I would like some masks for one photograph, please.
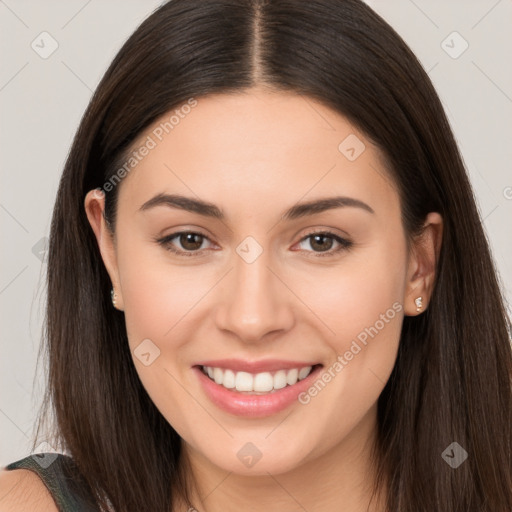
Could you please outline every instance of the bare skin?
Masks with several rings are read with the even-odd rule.
[[[43,512],[58,512],[58,508],[52,496],[45,485],[36,473],[25,469],[5,470],[0,471],[0,510],[3,512],[19,512],[31,510],[37,510]]]
[[[367,511],[374,476],[369,451],[376,432],[376,402],[395,364],[403,316],[421,314],[429,305],[442,236],[442,217],[433,211],[426,219],[424,235],[407,251],[398,196],[377,149],[342,116],[309,98],[256,88],[242,94],[216,95],[197,99],[197,105],[154,147],[120,183],[115,237],[111,237],[103,218],[104,196],[91,190],[84,205],[117,296],[117,307],[124,311],[131,352],[148,338],[161,352],[148,367],[134,356],[134,364],[142,382],[158,409],[181,436],[196,487],[192,491],[192,503],[199,512],[254,511]],[[298,403],[266,418],[247,418],[221,410],[207,398],[192,367],[200,360],[233,357],[249,360],[270,358],[319,362],[327,369],[348,350],[358,334],[376,323],[396,303],[400,307],[332,380],[306,404]],[[178,194],[216,204],[227,216],[222,220],[162,205],[140,211],[141,206],[159,193]],[[336,208],[291,220],[282,219],[283,212],[297,203],[335,196],[347,196],[365,202],[374,212],[351,206]],[[200,233],[194,250],[178,236],[166,246],[201,256],[177,255],[154,240],[181,231]],[[352,133],[366,145],[364,150],[353,162],[337,147]],[[264,251],[249,264],[235,249],[250,235]],[[326,238],[327,257],[310,236],[312,231],[329,232],[354,243],[346,250],[333,238]],[[255,465],[247,468],[236,455],[250,441],[263,455]],[[158,119],[132,146],[138,148],[162,121]],[[368,510],[382,511],[384,494]],[[423,309],[418,313],[413,299],[423,297]],[[186,511],[188,507],[180,501],[174,509]]]

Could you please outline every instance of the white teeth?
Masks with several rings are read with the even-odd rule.
[[[230,389],[235,388],[236,382],[235,377],[235,373],[231,370],[225,370],[222,385],[227,388]]]
[[[219,368],[214,368],[213,371],[213,377],[214,381],[218,384],[222,384],[223,382],[223,371]]]
[[[307,367],[300,369],[298,373],[298,379],[301,380],[302,380],[308,376],[310,372],[311,368],[310,367]]]
[[[223,369],[215,367],[203,367],[203,372],[218,384],[223,386],[228,389],[235,389],[240,392],[248,392],[263,393],[281,389],[289,385],[293,385],[305,378],[311,373],[312,367],[308,366],[300,369],[296,368],[288,370],[278,370],[273,374],[270,372],[265,372],[254,374],[242,371],[238,372],[228,369]]]
[[[253,386],[253,390],[257,392],[267,392],[272,390],[274,385],[274,380],[272,375],[267,372],[262,373],[255,374]]]
[[[287,374],[287,383],[288,385],[292,385],[296,383],[298,379],[298,370],[296,369],[291,369],[293,370],[289,370]]]
[[[238,391],[253,391],[253,377],[250,373],[244,372],[237,372],[235,379],[235,386]]]
[[[287,372],[284,370],[279,370],[274,376],[274,389],[281,389],[287,386]]]

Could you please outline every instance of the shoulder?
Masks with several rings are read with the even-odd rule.
[[[0,512],[35,510],[39,512],[98,512],[99,508],[96,497],[78,468],[73,458],[65,454],[46,452],[36,453],[0,468]]]
[[[45,484],[35,472],[27,469],[21,469],[7,470],[3,468],[0,471],[0,512],[20,512],[30,510],[37,510],[43,512],[58,512],[59,510],[53,498]]]

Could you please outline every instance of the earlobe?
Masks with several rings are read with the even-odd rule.
[[[84,206],[88,220],[95,235],[101,256],[106,269],[110,277],[115,295],[115,301],[112,299],[113,305],[116,309],[122,310],[122,297],[119,278],[116,253],[113,236],[104,218],[105,195],[99,188],[88,192],[84,201]]]
[[[427,216],[424,225],[423,231],[414,242],[408,270],[408,280],[406,289],[404,310],[406,315],[413,316],[420,314],[426,309],[432,293],[436,275],[439,258],[441,250],[443,229],[443,220],[441,215],[436,212],[430,212]]]

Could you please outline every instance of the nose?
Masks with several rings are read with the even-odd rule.
[[[235,253],[233,260],[234,267],[228,274],[219,290],[216,312],[216,324],[219,329],[233,333],[242,341],[246,343],[256,343],[267,338],[272,334],[283,333],[292,328],[294,321],[292,305],[293,295],[284,281],[271,266],[265,250],[255,261],[249,263]]]

